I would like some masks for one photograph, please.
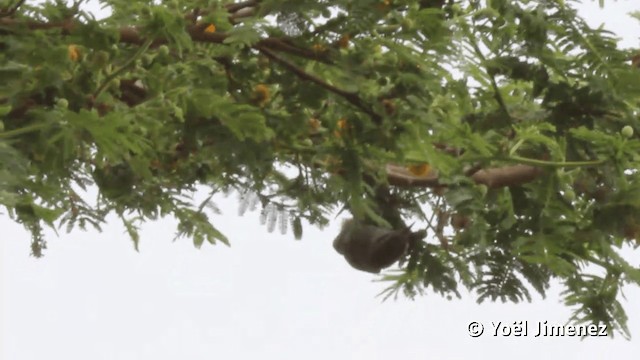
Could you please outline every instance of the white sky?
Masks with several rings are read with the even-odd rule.
[[[561,325],[569,318],[570,310],[560,303],[556,286],[546,301],[534,296],[534,303],[517,305],[496,303],[475,304],[473,295],[465,294],[463,300],[448,301],[432,294],[411,301],[403,298],[382,303],[376,296],[386,285],[371,281],[376,277],[352,269],[333,250],[331,242],[337,233],[339,220],[323,231],[306,226],[303,241],[294,241],[292,235],[267,234],[254,212],[238,218],[236,195],[216,202],[226,214],[213,218],[214,224],[230,237],[233,247],[204,245],[199,251],[187,240],[172,241],[176,223],[169,219],[147,224],[143,229],[140,252],[136,253],[118,221],[112,221],[103,233],[75,231],[71,234],[48,234],[49,247],[43,259],[29,257],[29,234],[0,213],[2,264],[2,332],[0,347],[6,360],[57,359],[73,360],[202,359],[391,359],[536,359],[540,358],[637,359],[640,336],[640,288],[627,288],[625,306],[633,339],[588,338],[584,341],[567,337],[495,337],[491,335],[491,321],[511,322],[529,320],[531,331],[538,320]],[[637,46],[640,25],[624,14],[640,8],[637,0],[608,2],[604,10],[598,9],[597,2],[587,2],[581,10],[596,25],[602,22],[625,39],[624,46]],[[486,330],[483,336],[471,338],[466,330],[471,321],[482,321]],[[640,264],[640,255],[631,253],[634,265]]]

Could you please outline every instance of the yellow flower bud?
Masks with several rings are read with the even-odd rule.
[[[214,33],[216,30],[216,28],[214,24],[209,24],[204,30],[205,33]]]
[[[431,169],[430,165],[425,163],[422,164],[412,165],[411,165],[406,168],[414,175],[419,176],[425,176],[429,174]]]
[[[78,61],[80,55],[78,47],[74,44],[70,44],[69,46],[68,44],[68,56],[70,60],[75,62]]]

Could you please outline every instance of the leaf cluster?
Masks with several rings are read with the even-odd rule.
[[[402,293],[410,297],[430,291],[446,296],[460,296],[460,286],[476,292],[479,300],[529,301],[531,288],[544,296],[553,278],[564,283],[566,304],[576,308],[573,320],[608,324],[627,336],[626,317],[619,301],[624,283],[640,284],[639,267],[622,258],[621,251],[640,245],[640,156],[639,123],[640,70],[628,62],[637,50],[620,49],[615,35],[602,28],[591,29],[577,14],[571,1],[450,0],[446,1],[379,0],[291,1],[254,1],[174,0],[155,2],[103,0],[111,15],[102,19],[61,1],[9,6],[0,11],[0,204],[33,234],[32,253],[39,257],[44,249],[43,228],[99,226],[114,212],[122,221],[137,248],[139,223],[170,215],[179,221],[177,237],[190,237],[196,245],[229,241],[212,222],[214,194],[236,191],[240,194],[240,212],[261,209],[261,219],[269,231],[292,229],[296,238],[302,238],[303,223],[326,226],[337,209],[348,209],[355,216],[389,228],[412,220],[431,235],[408,254],[400,271],[386,275],[388,295]],[[203,203],[193,203],[192,192],[205,186],[211,194]],[[401,171],[417,164],[435,171],[421,176]],[[93,202],[86,197],[94,185],[100,194]]]

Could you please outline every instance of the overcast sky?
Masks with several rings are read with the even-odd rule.
[[[545,301],[538,297],[530,304],[475,303],[475,298],[467,293],[462,300],[448,301],[430,293],[413,301],[402,298],[384,303],[376,295],[386,287],[369,274],[353,270],[334,251],[330,243],[338,231],[339,220],[322,231],[305,226],[303,241],[294,241],[292,235],[267,234],[256,213],[237,216],[237,196],[217,200],[225,215],[213,217],[214,224],[232,239],[232,247],[205,245],[198,251],[187,238],[172,242],[176,222],[169,219],[147,224],[142,231],[140,252],[135,252],[121,225],[114,218],[102,233],[74,231],[70,234],[46,234],[50,246],[43,259],[29,257],[29,234],[0,212],[2,263],[2,353],[7,360],[62,359],[66,360],[281,359],[537,359],[544,357],[555,359],[637,359],[640,339],[640,292],[638,288],[627,288],[625,305],[633,340],[602,338],[534,337],[536,323],[564,324],[571,311],[562,305],[555,286]],[[588,1],[580,8],[593,26],[605,22],[608,28],[625,38],[624,46],[637,48],[640,25],[625,14],[640,9],[638,0],[608,2],[602,11],[595,2]],[[528,320],[530,331],[527,337],[494,337],[491,322],[513,323]],[[473,339],[467,332],[472,321],[482,322],[486,330],[482,336]],[[640,265],[639,251],[630,255],[634,265]]]

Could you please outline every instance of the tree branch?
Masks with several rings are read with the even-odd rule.
[[[331,63],[326,57],[316,51],[295,46],[280,38],[266,38],[259,41],[254,48],[258,47],[267,48],[287,53],[296,56],[325,63]],[[18,27],[25,26],[31,30],[41,30],[62,29],[64,35],[69,35],[78,28],[80,24],[71,20],[71,19],[59,22],[22,21],[10,18],[0,18],[0,26],[9,27]],[[210,24],[206,23],[199,23],[188,27],[187,30],[193,41],[200,42],[222,44],[229,35],[217,32],[209,33],[203,31]],[[145,40],[141,35],[137,27],[133,26],[119,28],[119,42],[128,44],[139,45],[144,44]],[[166,39],[157,38],[152,41],[151,45],[152,49],[168,42]]]
[[[236,13],[236,12],[245,8],[250,8],[254,7],[258,5],[260,1],[256,0],[247,0],[249,1],[245,1],[237,3],[233,3],[224,5],[228,12],[232,13]]]
[[[478,184],[483,184],[490,188],[498,188],[508,186],[518,186],[530,182],[534,180],[544,172],[541,168],[528,165],[513,165],[508,166],[484,169],[474,172],[470,177]],[[386,164],[386,170],[389,184],[400,187],[443,187],[447,186],[438,181],[439,176],[436,171],[425,175],[415,175],[409,171],[406,167],[393,164]]]
[[[302,79],[312,82],[321,87],[329,91],[342,97],[350,103],[358,108],[370,116],[371,116],[374,122],[379,124],[382,120],[381,116],[373,111],[356,93],[346,91],[336,87],[315,76],[308,73],[294,64],[278,56],[265,47],[259,45],[255,47],[266,56],[278,63]]]
[[[516,186],[533,181],[544,172],[541,168],[528,165],[512,165],[514,166],[509,166],[479,170],[471,177],[476,183],[485,185],[490,188],[497,188],[507,186]]]
[[[257,43],[258,46],[265,46],[272,50],[276,50],[291,54],[296,56],[329,64],[331,63],[327,57],[316,51],[309,49],[301,48],[293,45],[289,42],[283,39],[279,38],[266,38]]]
[[[377,124],[383,119],[355,93],[346,91],[330,84],[318,77],[308,73],[296,65],[277,55],[274,51],[279,51],[300,57],[318,61],[327,62],[314,51],[298,47],[279,38],[266,38],[257,43],[254,48],[302,79],[313,83],[341,97],[370,116]],[[520,164],[516,165],[485,169],[479,169],[475,168],[467,173],[476,183],[485,185],[491,188],[520,185],[534,180],[542,174],[542,168],[535,166]],[[386,168],[389,184],[401,187],[440,187],[447,186],[439,183],[437,172],[421,176],[415,175],[403,166],[388,164]],[[69,34],[78,29],[81,24],[71,19],[58,22],[47,23],[43,22],[18,20],[10,17],[1,17],[0,26],[9,27],[16,27],[25,26],[32,30],[62,29],[64,34]],[[201,23],[189,26],[187,30],[193,41],[222,44],[227,37],[224,33],[208,33],[203,30],[209,24]],[[132,26],[119,29],[120,42],[130,44],[141,45],[145,44],[146,39],[140,35],[138,28]],[[258,5],[259,0],[250,0],[237,3],[224,5],[227,11],[233,14],[241,10],[253,8]],[[441,144],[440,149],[446,152],[459,154],[458,150]],[[167,39],[155,39],[150,42],[152,47],[167,43]],[[124,84],[124,87],[139,98],[143,95]]]
[[[18,0],[17,3],[12,6],[7,6],[4,8],[0,9],[0,17],[8,17],[13,16],[20,7],[24,4],[25,0]]]

